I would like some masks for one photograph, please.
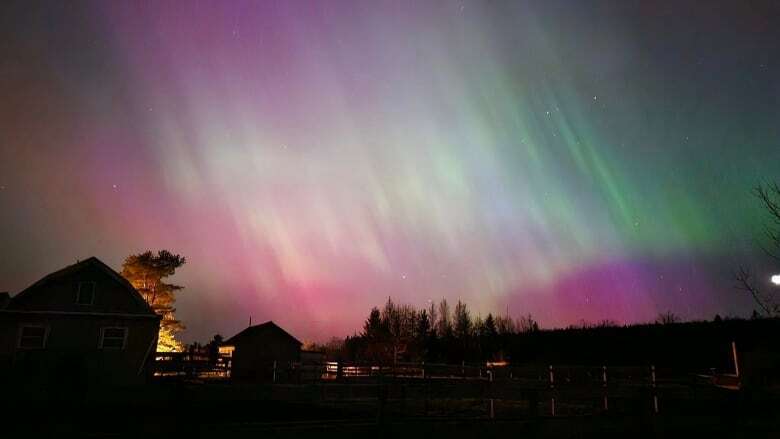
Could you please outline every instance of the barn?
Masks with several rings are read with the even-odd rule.
[[[231,378],[238,381],[256,381],[260,382],[283,381],[291,378],[292,365],[300,361],[302,343],[273,322],[269,321],[262,324],[248,327],[224,342],[220,351],[231,356]]]
[[[155,352],[160,319],[128,281],[97,258],[91,257],[50,274],[4,302],[0,314],[0,373],[16,386],[29,390],[35,388],[48,392],[65,392],[72,395],[86,393],[88,388],[125,386],[143,383],[149,375]]]

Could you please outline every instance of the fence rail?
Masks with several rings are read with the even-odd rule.
[[[231,363],[230,357],[222,355],[214,356],[199,353],[181,352],[158,352],[155,356],[154,369],[154,377],[176,377],[199,378],[230,378]]]
[[[648,366],[624,367],[565,365],[512,365],[505,363],[483,364],[399,363],[388,365],[342,362],[273,362],[268,363],[266,383],[282,385],[270,389],[267,397],[294,400],[318,401],[331,407],[342,405],[349,407],[365,405],[376,408],[381,415],[392,413],[396,416],[483,416],[493,420],[496,416],[576,415],[597,413],[646,412],[656,414],[665,409],[676,410],[682,405],[678,402],[697,395],[710,397],[721,390],[712,384],[716,381],[710,377]],[[160,377],[180,377],[223,380],[231,376],[231,359],[227,356],[214,357],[187,353],[159,353],[156,358],[155,376]],[[252,388],[250,384],[236,384],[230,388],[236,393]]]

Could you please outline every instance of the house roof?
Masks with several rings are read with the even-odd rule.
[[[0,309],[2,309],[6,307],[10,301],[10,297],[8,292],[0,292]]]
[[[45,276],[10,299],[10,304],[34,292],[41,286],[48,282],[77,271],[88,266],[94,266],[101,270],[123,287],[138,304],[146,309],[152,314],[154,311],[130,282],[96,257],[92,256],[93,257],[83,260],[51,273]]]
[[[264,334],[271,334],[276,333],[281,335],[300,345],[303,345],[300,341],[277,325],[272,320],[264,323],[248,327],[241,331],[237,334],[222,343],[222,345],[235,345],[235,343],[241,339],[257,336]]]

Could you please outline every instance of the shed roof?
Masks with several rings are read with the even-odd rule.
[[[234,345],[239,341],[243,339],[248,339],[254,337],[259,337],[265,335],[271,335],[276,334],[288,339],[293,342],[302,345],[300,341],[277,325],[272,320],[264,323],[248,327],[241,331],[221,344],[226,345]]]

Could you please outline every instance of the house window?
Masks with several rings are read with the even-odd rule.
[[[101,334],[99,346],[100,349],[116,349],[120,350],[125,348],[128,329],[125,327],[105,327],[101,329]]]
[[[21,330],[19,341],[19,348],[28,349],[41,349],[45,348],[48,332],[46,327],[38,326],[23,326]]]
[[[94,303],[95,287],[95,282],[79,282],[76,300],[76,303],[80,305],[91,305]]]

